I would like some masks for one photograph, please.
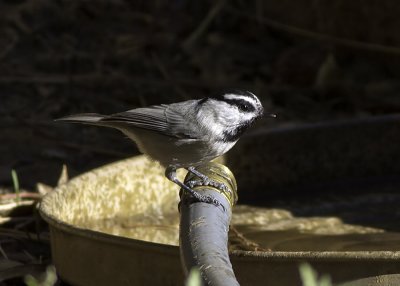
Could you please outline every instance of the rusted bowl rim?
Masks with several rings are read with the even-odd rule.
[[[50,203],[57,192],[67,189],[70,182],[78,181],[88,174],[102,168],[111,168],[115,165],[127,161],[132,161],[132,163],[136,161],[143,160],[143,155],[115,162],[87,172],[71,180],[64,185],[57,187],[54,191],[47,194],[43,199],[39,207],[39,211],[44,220],[49,223],[50,227],[74,235],[102,241],[109,243],[123,245],[130,248],[150,249],[153,251],[159,251],[165,253],[172,253],[176,254],[179,250],[177,246],[144,241],[136,239],[117,236],[75,226],[59,219],[47,211],[46,204]],[[267,252],[234,250],[230,253],[233,260],[253,261],[274,260],[301,260],[316,261],[339,260],[350,260],[354,261],[359,260],[370,260],[383,261],[400,260],[400,251],[307,251],[271,251]],[[313,124],[308,126],[312,128]],[[320,123],[315,126],[320,126]]]

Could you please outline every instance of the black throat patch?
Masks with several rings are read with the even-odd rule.
[[[227,130],[223,131],[222,141],[227,143],[228,142],[234,142],[238,140],[249,127],[251,125],[251,121],[250,121],[243,123],[236,128],[231,130]]]

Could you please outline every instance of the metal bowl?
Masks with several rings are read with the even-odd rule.
[[[299,285],[298,265],[307,260],[321,273],[329,273],[336,284],[354,280],[354,285],[388,285],[383,283],[398,283],[400,270],[399,215],[393,205],[397,205],[400,168],[400,150],[397,146],[400,130],[400,116],[389,116],[368,119],[325,123],[258,132],[242,140],[229,154],[225,162],[235,174],[239,187],[239,202],[258,206],[238,206],[234,213],[233,223],[244,235],[260,244],[265,251],[245,250],[239,247],[231,251],[231,260],[240,285]],[[44,198],[40,206],[41,215],[50,224],[53,259],[60,277],[73,285],[181,285],[184,279],[179,257],[178,242],[178,188],[164,178],[163,169],[143,156],[114,163],[84,174],[59,187]],[[245,213],[247,218],[247,224],[243,219]]]

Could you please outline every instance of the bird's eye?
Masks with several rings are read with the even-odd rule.
[[[255,111],[255,106],[245,100],[241,99],[224,99],[223,101],[228,104],[237,108],[241,111],[246,113]]]
[[[250,111],[251,107],[250,105],[245,103],[246,104],[240,104],[239,107],[242,111]]]

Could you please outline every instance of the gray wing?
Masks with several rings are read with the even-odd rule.
[[[108,116],[101,120],[103,122],[116,122],[139,128],[155,131],[171,137],[190,139],[195,139],[200,137],[198,128],[193,128],[194,122],[190,120],[187,116],[192,106],[192,102],[185,102],[183,103],[179,103],[168,105],[159,105],[135,109],[120,113]]]
[[[145,129],[152,130],[163,133],[168,130],[168,122],[166,118],[165,113],[167,109],[167,105],[161,105],[157,106],[152,106],[145,108],[139,108],[123,112],[105,116],[99,122],[109,124],[116,127],[135,127]]]
[[[200,130],[192,125],[196,124],[186,116],[195,103],[193,100],[188,102],[171,104],[172,105],[157,105],[144,108],[139,108],[127,111],[106,116],[97,114],[81,114],[69,116],[59,119],[61,121],[65,121],[112,127],[119,129],[124,129],[132,127],[158,132],[167,136],[189,139],[195,139],[201,137]]]

